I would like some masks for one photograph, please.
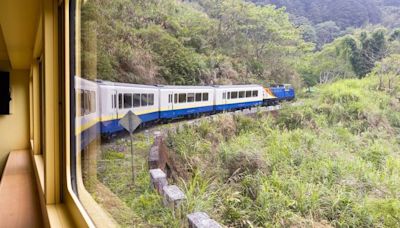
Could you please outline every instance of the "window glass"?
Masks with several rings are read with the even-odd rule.
[[[258,90],[254,90],[253,93],[253,97],[258,97]]]
[[[231,99],[231,92],[228,92],[227,94],[227,98],[230,99]]]
[[[203,101],[208,101],[209,97],[209,94],[207,93],[203,93]]]
[[[141,94],[141,106],[147,106],[148,104],[148,100],[147,100],[148,98],[148,94]]]
[[[148,105],[150,106],[154,105],[154,94],[148,94]]]
[[[183,94],[179,94],[179,103],[186,103],[186,93],[181,93]]]
[[[234,99],[238,98],[238,92],[231,92],[231,98]]]
[[[133,107],[140,107],[141,105],[141,99],[140,94],[135,93],[134,95],[133,93]]]
[[[132,108],[132,94],[125,93],[124,96],[124,109],[131,108]]]
[[[194,102],[195,98],[195,94],[194,93],[190,93],[188,94],[187,95],[187,102]]]
[[[90,113],[92,113],[96,112],[96,92],[92,91],[90,91]]]
[[[252,91],[246,91],[246,95],[247,99],[248,97],[252,97]]]
[[[118,99],[119,107],[118,105],[119,109],[123,109],[123,99],[122,94],[118,94]]]
[[[239,94],[239,98],[244,98],[245,96],[245,91],[240,91]]]
[[[201,102],[202,100],[202,94],[200,93],[196,93],[196,99],[195,97],[196,101],[197,102]]]
[[[76,111],[79,118],[81,116],[84,114],[83,101],[83,91],[79,89],[76,92],[76,97],[77,103],[80,105],[76,107],[77,109]]]
[[[223,92],[223,96],[222,94],[223,99],[226,99],[226,92]]]
[[[174,103],[178,103],[178,97],[177,99],[178,95],[179,94],[174,94]]]

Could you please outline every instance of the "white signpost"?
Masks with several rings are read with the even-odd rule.
[[[132,167],[132,180],[134,184],[135,176],[134,160],[133,143],[133,133],[136,129],[142,122],[140,118],[131,111],[127,111],[129,112],[119,121],[119,125],[120,125],[129,132],[130,136],[131,153]]]

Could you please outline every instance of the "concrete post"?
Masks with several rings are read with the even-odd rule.
[[[163,191],[163,201],[164,205],[172,209],[173,211],[174,216],[180,218],[182,217],[182,211],[181,204],[186,198],[185,194],[175,185],[171,185],[169,186],[164,186]]]
[[[160,169],[151,169],[150,172],[151,182],[151,186],[155,188],[158,192],[158,193],[162,195],[163,191],[163,187],[168,185],[167,177],[165,173]]]
[[[148,163],[149,169],[156,169],[158,168],[159,158],[159,146],[153,145],[150,149],[149,157],[148,159]]]
[[[223,227],[214,220],[209,218],[209,217],[206,213],[202,212],[194,212],[196,213],[188,214],[187,217],[189,225],[189,228],[221,228]]]

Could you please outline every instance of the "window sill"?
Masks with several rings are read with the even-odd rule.
[[[38,192],[41,202],[42,210],[43,214],[43,218],[47,224],[51,227],[75,227],[72,221],[73,221],[69,213],[69,211],[65,204],[61,204],[45,205],[44,200],[44,195],[45,197],[44,190],[44,160],[43,155],[33,155],[34,169],[37,183],[38,188]]]
[[[73,221],[69,213],[69,211],[66,205],[64,204],[55,204],[53,205],[47,205],[46,208],[47,210],[50,227],[75,227],[73,223],[71,222]]]
[[[40,193],[44,194],[44,162],[43,155],[33,155],[34,163],[34,164],[36,175],[39,181],[40,191]]]

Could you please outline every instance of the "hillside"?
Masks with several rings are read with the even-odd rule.
[[[336,0],[334,1],[328,0],[259,0],[253,0],[251,1],[261,5],[269,4],[273,4],[279,7],[286,7],[289,12],[295,15],[308,18],[314,25],[328,21],[333,21],[342,29],[349,27],[359,27],[368,23],[376,24],[382,22],[382,13],[375,0]]]
[[[82,11],[82,42],[83,46],[82,61],[83,73],[85,77],[124,82],[152,84],[158,83],[179,84],[195,84],[268,83],[291,83],[300,87],[301,80],[295,68],[295,64],[304,51],[313,48],[303,40],[299,31],[292,24],[287,13],[272,6],[262,7],[239,0],[229,0],[221,2],[217,0],[201,0],[188,3],[174,0],[156,1],[157,0],[143,1],[119,0],[115,1],[99,0],[93,0],[86,3]]]
[[[259,5],[266,5],[271,4],[275,5],[279,8],[285,8],[291,15],[292,20],[295,25],[302,29],[306,40],[316,43],[319,48],[326,44],[343,35],[351,33],[354,28],[367,27],[365,26],[380,24],[391,29],[400,27],[400,1],[392,0],[339,0],[335,1],[327,0],[250,0]]]
[[[361,80],[345,80],[317,88],[318,92],[298,102],[302,105],[285,106],[275,118],[261,114],[254,118],[227,115],[210,122],[205,121],[198,126],[188,126],[176,134],[171,134],[169,140],[170,148],[175,151],[179,161],[187,169],[186,178],[180,184],[188,193],[188,205],[197,205],[196,210],[206,211],[218,221],[229,227],[400,227],[400,186],[398,181],[400,177],[400,142],[398,136],[400,132],[400,103],[396,97],[399,93],[399,81],[391,81],[395,87],[388,91],[389,80],[385,75],[381,87],[376,73],[366,78]]]

